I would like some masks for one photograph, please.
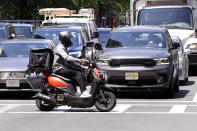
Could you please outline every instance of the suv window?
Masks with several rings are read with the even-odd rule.
[[[167,43],[169,47],[172,47],[172,41],[168,31],[166,31],[166,35],[168,43]]]

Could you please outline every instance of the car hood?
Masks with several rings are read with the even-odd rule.
[[[70,47],[66,50],[69,52],[74,52],[81,51],[83,49],[83,45],[79,45],[79,46]]]
[[[16,58],[0,58],[0,64],[1,62],[0,67],[0,71],[25,71],[27,70],[27,66],[29,62],[29,57],[26,57],[22,58],[18,57]]]
[[[184,44],[184,40],[185,41],[189,38],[190,38],[194,35],[194,31],[193,30],[179,29],[168,29],[169,32],[171,36],[178,36],[181,40],[181,42],[182,40]]]
[[[118,58],[143,58],[141,59],[148,58],[161,58],[168,57],[169,55],[168,51],[166,50],[168,49],[161,49],[145,48],[105,48],[103,52],[99,57],[100,58],[111,58],[109,59]]]

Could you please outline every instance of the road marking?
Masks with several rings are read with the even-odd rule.
[[[139,103],[137,102],[142,103],[197,103],[197,101],[117,101],[117,103],[133,103],[131,102],[135,103]]]
[[[9,110],[15,108],[19,106],[20,105],[6,105],[0,108],[0,113],[4,113]]]
[[[193,99],[193,102],[197,102],[197,93],[196,93]]]
[[[0,104],[1,105],[14,105],[12,106],[16,105],[20,106],[25,105],[31,106],[32,105],[37,105],[35,104]]]
[[[58,113],[56,114],[67,113],[76,113],[80,114],[89,113],[122,113],[126,111],[126,110],[132,106],[133,105],[125,104],[117,104],[113,110],[109,112],[100,112],[95,108],[73,108],[66,106],[61,106],[57,108],[54,109],[54,110],[47,112],[43,111],[33,112],[5,112],[8,113],[14,113],[18,114],[16,113],[21,114],[19,113],[24,114],[32,114],[30,113],[35,114],[51,114],[49,113],[53,114]]]
[[[184,113],[185,110],[187,106],[185,105],[174,105],[169,112],[170,113]]]
[[[179,114],[184,115],[197,115],[197,112],[190,112],[176,113],[162,112],[123,112],[126,114],[157,114],[155,115],[161,114],[165,114],[166,115],[167,114],[172,115],[176,114],[177,115],[181,115]]]
[[[112,112],[118,112],[122,113],[126,111],[126,110],[132,106],[133,105],[125,104],[120,104],[116,105],[114,109],[113,108]]]

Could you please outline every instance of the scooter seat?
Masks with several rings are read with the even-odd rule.
[[[55,76],[60,78],[68,82],[72,82],[72,80],[65,78],[57,74],[52,73],[51,76]]]

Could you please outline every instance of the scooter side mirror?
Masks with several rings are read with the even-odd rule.
[[[96,43],[95,45],[95,49],[99,50],[103,50],[102,45],[100,43]]]

